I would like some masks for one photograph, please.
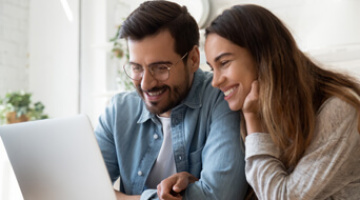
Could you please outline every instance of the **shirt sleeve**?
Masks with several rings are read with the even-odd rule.
[[[356,110],[343,102],[334,106],[329,105],[323,108],[323,112],[318,115],[317,120],[314,137],[310,145],[306,150],[304,155],[291,173],[286,172],[283,164],[279,159],[279,152],[268,133],[255,133],[247,136],[245,141],[246,155],[245,154],[246,164],[245,171],[248,182],[253,188],[259,199],[316,199],[320,193],[325,197],[331,196],[334,192],[339,191],[346,181],[342,179],[339,174],[339,169],[345,166],[348,159],[357,148],[359,141],[359,134],[357,130],[357,123]],[[336,184],[331,183],[336,181]]]
[[[157,190],[155,189],[148,189],[144,191],[141,195],[140,200],[158,200],[159,198],[157,196]]]
[[[113,126],[114,122],[114,112],[115,112],[112,106],[108,106],[106,109],[105,113],[100,116],[99,118],[99,122],[95,129],[95,135],[98,143],[105,163],[110,177],[112,182],[114,183],[119,177],[120,176],[115,145],[114,137],[112,133]],[[114,99],[113,97],[112,101],[116,101]]]
[[[197,200],[207,200],[238,199],[244,199],[248,185],[245,176],[244,166],[245,168],[244,155],[241,147],[240,136],[240,117],[238,112],[230,111],[227,102],[222,99],[218,103],[213,106],[211,113],[208,117],[211,122],[209,128],[205,145],[201,153],[202,168],[199,181],[189,185],[184,194],[182,199]]]

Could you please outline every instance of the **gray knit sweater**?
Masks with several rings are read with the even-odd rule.
[[[355,108],[338,98],[333,97],[327,100],[322,106],[318,113],[314,137],[310,145],[296,167],[293,172],[289,173],[285,171],[282,163],[278,160],[279,156],[279,152],[272,141],[269,134],[263,133],[255,133],[247,136],[245,142],[246,154],[245,158],[246,162],[245,170],[247,179],[249,183],[253,188],[259,199],[264,200],[286,200],[288,199],[301,200],[323,199],[340,200],[348,199],[355,200],[360,200],[360,135],[357,128],[358,124],[357,112]]]

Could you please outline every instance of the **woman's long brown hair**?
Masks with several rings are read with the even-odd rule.
[[[283,162],[288,172],[292,171],[299,161],[312,139],[315,127],[316,117],[317,112],[326,99],[332,96],[338,97],[352,105],[359,111],[360,107],[360,103],[359,99],[360,93],[359,84],[355,79],[340,73],[336,73],[328,70],[323,69],[317,65],[297,47],[296,43],[290,32],[280,20],[269,11],[262,7],[254,5],[237,5],[225,11],[212,22],[210,26],[206,29],[206,35],[214,33],[229,40],[238,45],[249,50],[257,64],[259,87],[259,96],[260,116],[273,141],[280,150],[281,154],[280,160]],[[245,141],[246,132],[244,120],[242,120],[242,136]]]

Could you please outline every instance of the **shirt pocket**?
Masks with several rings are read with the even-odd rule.
[[[200,173],[202,168],[202,159],[201,159],[203,147],[202,147],[190,153],[189,156],[189,173],[193,174],[194,175],[199,178],[200,177]]]

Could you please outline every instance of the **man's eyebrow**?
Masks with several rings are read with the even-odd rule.
[[[129,60],[129,64],[135,65],[139,65],[142,66],[140,64],[130,61]]]
[[[148,66],[150,66],[162,64],[170,64],[168,65],[174,64],[172,62],[168,61],[157,61],[159,62],[154,62],[149,64]]]
[[[226,56],[233,55],[232,53],[226,52],[224,53],[223,53],[217,56],[214,60],[216,62],[222,58],[222,57]]]
[[[157,61],[159,62],[154,62],[147,65],[150,66],[161,64],[174,64],[172,62],[168,61]],[[142,66],[141,64],[135,62],[129,61],[130,64]]]

